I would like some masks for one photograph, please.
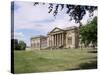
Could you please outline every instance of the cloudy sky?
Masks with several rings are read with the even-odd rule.
[[[14,38],[16,38],[20,40],[22,40],[27,43],[28,46],[30,46],[30,38],[34,36],[41,35],[45,35],[54,28],[56,27],[63,28],[73,26],[78,26],[78,24],[77,24],[73,21],[68,20],[71,18],[69,16],[65,14],[66,10],[64,8],[61,12],[60,10],[56,17],[53,16],[51,12],[49,15],[48,10],[48,4],[44,5],[41,4],[36,6],[33,6],[33,2],[26,2],[20,1],[16,1],[13,3],[15,4],[10,7],[15,9],[13,10],[12,8],[12,11],[14,11],[14,14],[12,13],[14,17]],[[83,24],[86,24],[88,19],[89,19],[88,12],[84,17],[82,21]],[[98,15],[97,14],[97,11],[95,11],[94,16]]]

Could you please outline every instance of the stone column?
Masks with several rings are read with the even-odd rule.
[[[61,47],[62,45],[62,33],[60,34],[61,38]]]
[[[50,35],[49,37],[49,48],[50,46]]]
[[[60,33],[59,36],[59,47],[61,45],[60,40]]]
[[[52,40],[50,41],[52,42],[51,45],[53,48],[53,41],[54,43],[53,39],[53,35],[51,35]]]
[[[62,39],[61,41],[62,37],[60,32],[60,47],[62,44]]]
[[[57,40],[58,38],[57,45],[59,48],[59,34],[57,34],[57,38],[58,36]]]
[[[59,47],[60,45],[60,33],[59,35]]]
[[[54,44],[54,48],[55,46],[55,35],[53,35],[54,39],[53,37]]]
[[[50,36],[50,48],[51,46],[51,34]]]
[[[54,35],[55,39],[54,37],[55,44],[55,48],[56,46],[56,35]]]
[[[52,34],[53,40],[52,39],[53,42],[53,48],[54,46],[54,36]]]
[[[52,46],[52,34],[50,39],[51,41],[51,48]]]
[[[63,36],[63,32],[62,35],[62,44],[63,46],[63,41],[64,37]]]
[[[59,46],[59,33],[58,35],[58,48]]]
[[[54,36],[56,36],[55,41],[56,39],[56,48],[57,46],[57,34]]]
[[[59,47],[59,34],[57,34],[57,47]]]
[[[57,48],[58,46],[58,33],[57,35]]]
[[[47,47],[49,47],[49,35],[47,38]]]
[[[56,40],[57,44],[57,48],[58,46],[58,33],[57,36],[57,42]]]
[[[55,46],[55,34],[54,36],[54,48]]]
[[[51,48],[52,46],[52,34],[50,39],[51,43]]]

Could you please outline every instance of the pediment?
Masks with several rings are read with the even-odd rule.
[[[55,27],[57,28],[55,28],[49,33],[59,32],[60,31],[64,31],[62,29]]]

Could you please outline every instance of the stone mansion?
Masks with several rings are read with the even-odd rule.
[[[31,40],[31,48],[34,49],[38,49],[53,48],[78,48],[80,45],[79,32],[79,28],[75,26],[71,27],[68,27],[63,29],[55,27],[52,31],[48,32],[47,36],[40,35],[35,37],[32,37]]]

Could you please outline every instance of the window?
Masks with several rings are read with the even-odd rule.
[[[68,37],[68,44],[71,45],[72,43],[72,37]]]

